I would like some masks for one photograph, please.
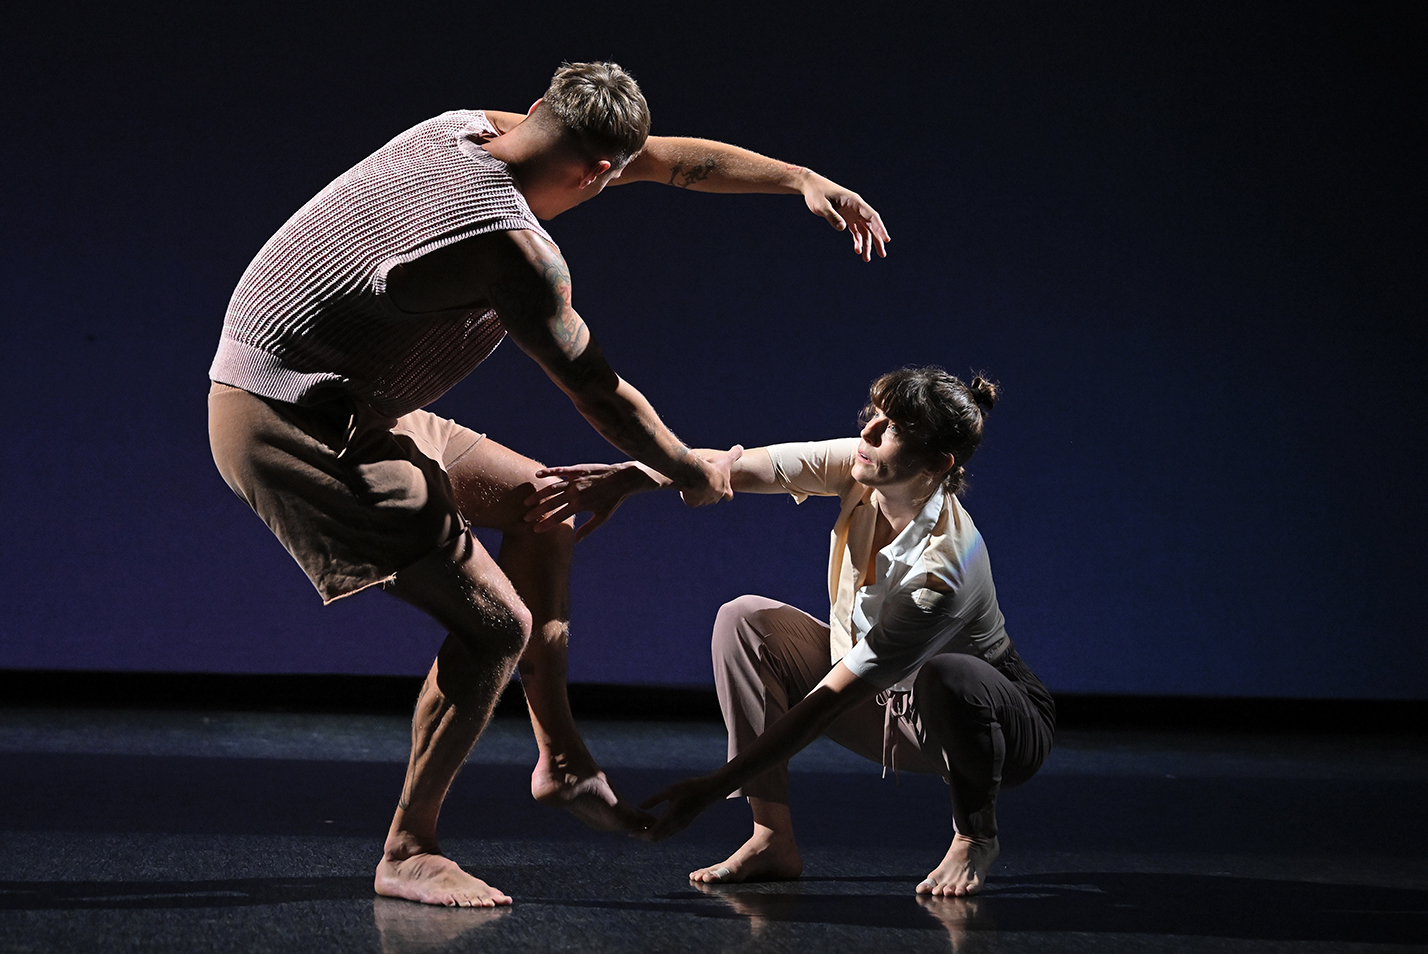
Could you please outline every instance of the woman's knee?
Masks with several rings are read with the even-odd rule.
[[[936,711],[960,716],[987,712],[991,701],[987,680],[988,672],[995,672],[986,662],[976,657],[958,653],[948,653],[932,657],[920,670],[915,681],[915,690],[920,710],[930,713]]]
[[[748,619],[762,608],[765,602],[758,596],[744,595],[722,605],[716,615],[711,641],[713,653],[716,657],[726,655],[746,645],[756,634],[747,623]]]

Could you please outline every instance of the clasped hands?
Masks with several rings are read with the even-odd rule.
[[[631,494],[674,485],[673,481],[644,464],[629,461],[615,464],[595,463],[543,468],[535,474],[541,482],[524,502],[527,509],[524,521],[534,524],[535,532],[548,532],[579,513],[587,512],[592,515],[576,530],[575,541],[582,540],[607,520]],[[681,496],[687,505],[695,507],[730,499],[733,495],[731,469],[744,450],[739,444],[725,452],[694,451],[704,463],[700,468],[705,478],[703,485],[681,489]]]

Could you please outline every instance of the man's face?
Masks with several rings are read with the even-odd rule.
[[[897,425],[878,409],[873,417],[865,424],[860,434],[860,441],[852,470],[853,479],[866,486],[878,487],[907,482],[920,478],[930,472],[911,446],[905,443]]]

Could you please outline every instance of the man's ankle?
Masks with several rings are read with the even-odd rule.
[[[426,854],[439,855],[440,851],[434,838],[426,839],[405,831],[390,832],[384,844],[384,860],[399,862],[418,855]]]

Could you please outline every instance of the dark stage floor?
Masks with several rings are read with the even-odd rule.
[[[918,903],[912,887],[938,861],[950,836],[943,783],[923,776],[881,779],[877,768],[822,742],[795,761],[794,806],[805,850],[806,878],[796,883],[695,890],[684,877],[690,868],[719,860],[746,836],[747,808],[738,802],[722,805],[674,841],[652,846],[587,830],[525,794],[534,748],[528,725],[505,716],[495,724],[453,789],[444,817],[446,852],[515,897],[515,906],[496,912],[435,909],[372,897],[371,874],[402,775],[408,727],[400,717],[10,709],[0,715],[0,952],[342,952],[1025,951],[1285,952],[1428,950],[1428,741],[1412,738],[1066,732],[1041,776],[1002,799],[1003,856],[984,895],[973,903]],[[723,759],[723,729],[710,723],[585,721],[590,746],[625,792],[638,796]]]

